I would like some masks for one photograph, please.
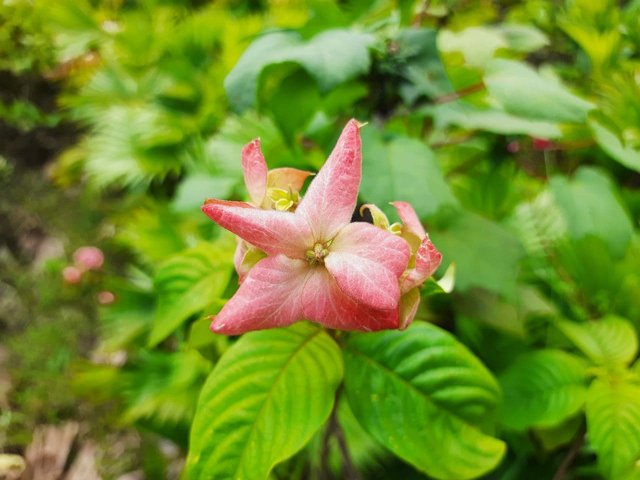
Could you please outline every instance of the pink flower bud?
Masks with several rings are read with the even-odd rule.
[[[115,300],[115,296],[112,292],[108,291],[102,291],[98,293],[97,298],[99,304],[103,305],[107,305],[112,304]]]
[[[517,153],[520,149],[520,142],[517,140],[513,140],[507,144],[507,151],[512,154],[513,154]]]
[[[97,270],[101,268],[104,262],[104,254],[99,248],[91,246],[84,246],[79,248],[74,252],[73,256],[76,266],[84,270]]]
[[[554,144],[551,140],[539,138],[534,138],[533,141],[533,147],[534,149],[539,151],[543,151],[551,149],[554,145]]]
[[[76,284],[80,282],[82,278],[82,270],[81,270],[75,266],[66,266],[62,271],[62,276],[65,282],[69,284]]]

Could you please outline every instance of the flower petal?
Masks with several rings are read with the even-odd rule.
[[[361,144],[358,121],[350,120],[344,129],[333,151],[326,162],[308,188],[304,197],[298,206],[296,212],[307,219],[317,241],[327,241],[333,238],[341,227],[349,223],[355,207],[361,178]]]
[[[236,234],[249,243],[270,255],[282,253],[292,258],[304,258],[304,254],[309,245],[313,245],[312,235],[307,223],[291,212],[283,212],[272,210],[261,210],[243,202],[228,201],[212,199],[206,201],[202,208],[203,212],[222,227]]]
[[[330,248],[330,253],[325,259],[325,265],[343,291],[360,303],[376,309],[393,309],[397,307],[400,296],[399,278],[407,266],[410,255],[408,244],[401,238],[367,223],[356,222],[345,226],[335,238]]]
[[[309,267],[307,262],[288,258],[283,255],[264,258],[252,268],[235,294],[225,305],[210,325],[212,331],[229,335],[235,335],[254,330],[286,326],[291,324],[303,318],[301,298],[306,276],[309,274]]]
[[[294,191],[300,192],[306,179],[314,174],[310,172],[293,168],[284,167],[270,170],[267,175],[267,186],[270,187],[280,188],[286,190],[290,188]]]
[[[242,167],[246,186],[252,203],[256,206],[260,206],[266,196],[267,186],[267,181],[268,169],[263,155],[261,151],[260,139],[255,139],[243,147],[242,154]]]
[[[375,309],[357,302],[342,291],[333,277],[325,268],[315,267],[306,279],[302,297],[303,318],[316,322],[328,327],[343,330],[373,331],[398,328],[398,309],[384,310]]]
[[[407,274],[401,281],[401,289],[403,293],[422,284],[436,271],[442,260],[442,255],[437,249],[427,236],[423,239],[421,244],[416,253],[415,268],[409,270]]]
[[[410,203],[401,201],[391,202],[391,203],[397,210],[402,221],[410,232],[417,236],[421,239],[425,237],[426,233],[415,211]]]

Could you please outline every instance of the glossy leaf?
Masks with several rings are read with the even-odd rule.
[[[580,411],[584,404],[586,397],[587,366],[585,362],[580,358],[558,350],[540,350],[522,356],[499,377],[504,396],[499,416],[502,423],[512,429],[521,430],[531,427],[552,427]]]
[[[354,335],[350,336],[345,353],[345,391],[350,405],[357,419],[372,436],[396,455],[431,476],[440,479],[464,479],[476,477],[495,468],[506,450],[503,442],[484,433],[478,425],[487,421],[500,398],[499,387],[489,372],[467,349],[448,333],[432,325],[415,322],[408,330]]]
[[[589,442],[596,452],[600,469],[605,478],[613,480],[636,480],[640,478],[640,386],[636,384],[625,383],[617,380],[608,381],[603,379],[594,382],[589,390],[586,411]]]
[[[597,364],[602,365],[620,364],[627,365],[634,359],[638,351],[638,338],[635,329],[631,323],[618,317],[609,316],[602,319],[583,323],[564,321],[558,323],[558,328],[588,357]]]
[[[201,311],[211,304],[218,300],[226,288],[233,270],[233,240],[227,237],[216,244],[201,244],[171,258],[160,267],[155,278],[155,283],[159,296],[155,320],[148,343],[153,346],[159,343],[179,327],[190,316]]]
[[[247,334],[225,353],[208,379],[201,394],[192,428],[190,449],[186,470],[188,479],[266,479],[274,465],[290,457],[304,446],[327,419],[333,406],[335,391],[342,378],[343,365],[339,348],[325,331],[308,323],[298,323],[289,328],[260,331]]]

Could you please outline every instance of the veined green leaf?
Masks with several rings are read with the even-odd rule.
[[[204,386],[191,432],[191,444],[186,470],[188,479],[260,480],[266,478],[274,465],[288,458],[302,448],[327,419],[333,406],[335,390],[342,378],[343,367],[340,351],[337,345],[325,331],[308,323],[299,323],[285,329],[275,329],[250,333],[244,336],[224,354]]]
[[[636,356],[638,349],[638,339],[634,327],[627,321],[621,318],[613,316],[609,316],[600,320],[583,323],[564,321],[559,322],[557,326],[584,354],[597,364],[602,365],[617,364],[628,365]]]
[[[440,479],[466,479],[476,477],[495,468],[506,450],[503,442],[484,433],[477,425],[485,421],[499,400],[499,387],[489,371],[461,344],[451,335],[432,325],[415,322],[408,330],[354,335],[350,338],[345,353],[345,389],[350,406],[359,421],[372,436],[399,457],[431,476]]]
[[[507,112],[527,118],[555,122],[582,123],[586,121],[587,113],[594,108],[593,104],[575,95],[558,82],[545,78],[526,64],[521,62],[499,59],[495,59],[487,65],[484,81],[486,86],[492,97],[496,99]]]
[[[214,244],[201,244],[171,258],[159,268],[155,278],[155,283],[159,298],[154,325],[149,338],[149,346],[155,346],[174,331],[190,316],[201,311],[221,297],[228,283],[232,273],[233,243],[227,236],[224,240]]]
[[[531,427],[552,427],[580,411],[584,404],[586,397],[587,365],[582,359],[559,350],[541,350],[521,356],[499,379],[505,397],[499,413],[501,422],[509,428],[521,430]]]
[[[604,380],[596,380],[589,389],[586,410],[589,441],[596,452],[600,469],[605,478],[613,480],[640,480],[640,385]]]

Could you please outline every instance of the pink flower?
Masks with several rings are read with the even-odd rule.
[[[65,282],[69,284],[76,284],[81,281],[83,272],[78,267],[74,266],[66,266],[62,271],[62,276]]]
[[[76,266],[84,270],[97,270],[101,268],[104,262],[104,254],[99,248],[92,246],[84,246],[79,248],[74,252],[73,256]]]
[[[285,326],[302,319],[310,320],[332,328],[369,331],[399,327],[400,279],[408,265],[410,250],[406,241],[399,236],[368,223],[349,223],[356,203],[361,176],[361,147],[358,122],[351,120],[344,129],[331,155],[309,187],[304,197],[293,211],[263,210],[247,203],[210,199],[202,208],[210,218],[267,255],[250,269],[236,293],[226,304],[212,322],[212,331],[227,334],[238,334],[253,330]],[[260,199],[262,189],[256,188],[251,195],[254,204]],[[248,186],[258,184],[249,178]]]
[[[109,291],[100,291],[97,295],[97,299],[99,304],[103,305],[107,305],[112,304],[115,300],[115,294]]]
[[[552,149],[554,146],[554,142],[550,140],[541,138],[533,138],[532,145],[534,149],[535,150],[540,151],[544,151]]]

